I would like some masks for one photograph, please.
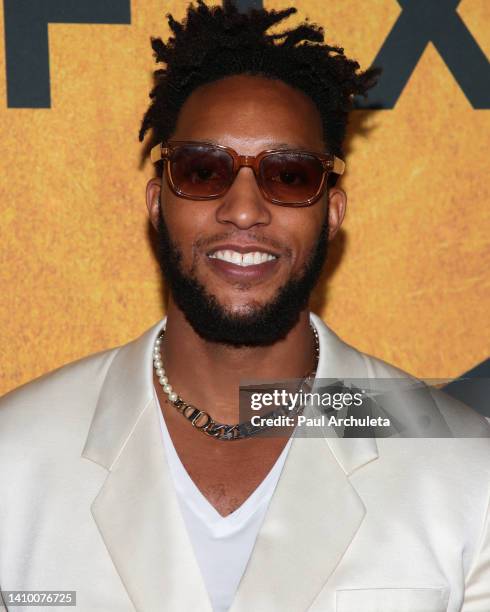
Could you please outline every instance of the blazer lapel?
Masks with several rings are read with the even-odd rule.
[[[349,479],[350,474],[378,457],[376,440],[372,438],[358,439],[339,439],[331,427],[324,438],[294,437],[283,471],[256,542],[255,547],[230,612],[246,612],[251,609],[272,610],[306,610],[310,606],[337,566],[355,537],[365,515],[365,506]],[[319,332],[320,354],[317,378],[366,378],[367,374],[362,356],[339,340],[323,323],[319,318],[312,314],[310,319]]]
[[[281,477],[261,529],[250,561],[230,612],[247,612],[251,610],[307,610],[339,562],[357,532],[365,513],[364,505],[330,451],[325,439],[317,438],[302,439],[296,438],[293,442]]]
[[[166,462],[158,418],[158,408],[154,400],[152,376],[152,349],[154,341],[164,322],[160,322],[138,340],[119,349],[108,372],[82,456],[103,465],[108,471],[107,477],[92,506],[92,513],[109,554],[135,608],[139,612],[196,610],[206,612],[211,610],[206,590],[190,543]]]

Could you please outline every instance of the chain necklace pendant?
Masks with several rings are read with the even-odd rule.
[[[153,351],[153,361],[156,374],[160,384],[170,403],[197,429],[206,435],[219,440],[228,441],[249,438],[271,427],[269,426],[254,426],[250,420],[245,422],[231,425],[216,422],[209,414],[186,402],[175,392],[169,383],[163,365],[161,354],[161,346],[164,335],[164,329],[156,340]],[[316,328],[310,324],[315,340],[315,362],[314,369],[301,381],[300,390],[306,382],[313,378],[317,369],[319,358],[319,340]],[[268,414],[267,418],[282,415],[284,409],[279,409]],[[297,415],[303,408],[299,406],[292,414]]]

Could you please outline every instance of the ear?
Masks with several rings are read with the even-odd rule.
[[[154,228],[157,229],[158,225],[159,212],[160,208],[161,178],[155,177],[150,180],[147,185],[146,190],[146,203],[149,215],[150,220]]]
[[[329,238],[330,242],[334,238],[342,223],[345,215],[347,200],[346,192],[339,188],[334,187],[329,190],[329,206],[328,210],[329,222]]]

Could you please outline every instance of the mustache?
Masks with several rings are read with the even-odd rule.
[[[285,256],[291,258],[292,256],[292,249],[287,245],[272,238],[254,232],[240,231],[218,233],[208,237],[204,237],[197,239],[193,246],[199,250],[204,249],[204,250],[218,242],[225,241],[232,241],[237,238],[271,247],[276,250],[283,252]]]

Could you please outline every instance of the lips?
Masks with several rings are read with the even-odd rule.
[[[234,250],[224,249],[220,249],[208,255],[209,258],[214,258],[236,265],[243,267],[247,267],[256,265],[260,265],[273,260],[277,259],[277,257],[269,253],[261,251],[251,251],[243,253]]]
[[[276,257],[279,257],[280,254],[273,249],[267,248],[259,244],[247,243],[249,244],[229,243],[221,244],[214,247],[207,253],[208,256],[213,254],[218,251],[222,251],[227,250],[236,252],[242,254],[253,252],[267,253]]]
[[[207,260],[214,271],[226,280],[230,282],[241,282],[259,281],[271,275],[276,268],[279,255],[258,245],[234,245],[228,244],[215,247],[207,253]]]

